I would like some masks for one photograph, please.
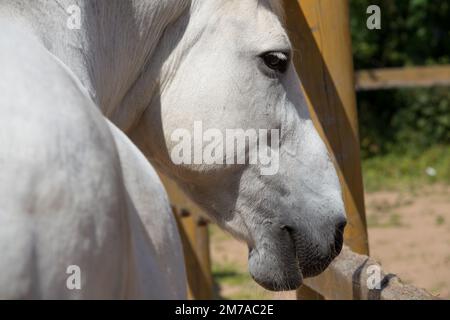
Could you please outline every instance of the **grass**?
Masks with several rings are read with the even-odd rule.
[[[214,261],[212,268],[212,273],[215,284],[218,289],[219,299],[231,299],[240,300],[244,299],[248,300],[257,299],[268,299],[272,298],[269,294],[260,288],[258,286],[252,279],[247,270],[239,268],[237,265],[230,263],[225,263],[217,261]],[[223,292],[221,292],[226,286],[226,296],[223,296]]]
[[[367,218],[367,224],[369,228],[388,228],[403,227],[404,225],[399,214],[395,213],[388,213],[388,217],[381,216],[380,214],[376,214],[368,215]]]
[[[234,285],[239,285],[243,283],[252,280],[248,273],[240,272],[237,270],[235,265],[231,264],[219,264],[215,263],[212,268],[212,271],[214,279],[221,284],[225,284],[233,286]]]
[[[435,146],[422,153],[416,154],[390,154],[376,157],[364,160],[362,164],[365,190],[369,192],[384,190],[413,190],[425,185],[436,183],[450,184],[450,146]]]
[[[242,257],[232,255],[225,258],[212,260],[212,273],[216,289],[217,299],[235,299],[239,300],[244,299],[270,299],[272,298],[271,294],[259,287],[250,276],[246,266],[246,257]],[[211,242],[216,245],[216,250],[224,250],[221,244],[227,243],[231,240],[231,236],[222,230],[221,230],[215,225],[211,225],[209,228]],[[243,258],[245,262],[242,261]]]
[[[436,217],[436,224],[439,226],[444,224],[445,222],[445,218],[442,216],[440,215]]]

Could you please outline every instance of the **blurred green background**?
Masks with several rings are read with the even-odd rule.
[[[366,188],[373,191],[382,188],[410,186],[430,182],[450,183],[450,89],[445,87],[357,92],[362,157]],[[351,11],[351,27],[355,70],[381,68],[446,64],[450,64],[450,0],[350,0]],[[366,8],[374,3],[381,8],[382,30],[369,30],[366,26],[367,17]],[[427,167],[435,170],[435,175],[426,174]]]

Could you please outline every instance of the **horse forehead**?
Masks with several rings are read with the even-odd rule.
[[[235,0],[231,1],[229,0],[225,0],[226,2],[231,4],[232,5],[238,5],[236,4],[247,6],[247,8],[254,9],[258,9],[265,8],[272,12],[282,20],[284,20],[284,15],[285,15],[282,2],[281,0]]]
[[[225,0],[220,8],[216,13],[219,17],[219,20],[225,25],[241,32],[246,30],[251,31],[257,30],[270,32],[272,35],[285,36],[285,31],[283,27],[284,21],[284,14],[279,1],[275,0]]]
[[[282,1],[280,0],[265,0],[269,3],[268,4],[272,10],[278,17],[284,24],[285,17],[285,13]]]

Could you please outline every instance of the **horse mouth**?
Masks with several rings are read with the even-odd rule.
[[[257,249],[249,248],[249,262],[250,274],[255,282],[267,290],[276,292],[285,291],[289,291],[298,289],[303,283],[303,276],[300,268],[296,267],[295,270],[291,270],[291,272],[277,272],[270,268],[269,267],[269,272],[260,274],[258,273],[252,272],[252,268],[250,266],[250,262],[253,258],[255,256],[259,255]],[[295,262],[296,266],[298,264]]]
[[[285,230],[288,234],[293,246],[297,263],[298,263],[299,271],[304,279],[317,276],[322,273],[339,254],[342,248],[343,242],[343,237],[338,238],[334,243],[330,244],[328,252],[325,254],[319,254],[320,251],[317,247],[319,246],[310,245],[306,249],[299,244],[305,240],[294,228],[287,226],[280,227]]]
[[[316,276],[322,273],[330,264],[339,253],[342,247],[342,237],[337,237],[335,241],[331,241],[328,245],[313,241],[314,239],[309,233],[300,231],[293,227],[282,225],[274,229],[270,232],[271,236],[266,235],[265,240],[254,247],[249,247],[249,270],[252,277],[257,283],[266,289],[273,291],[280,291],[295,290],[301,286],[304,278],[308,278]]]
[[[263,245],[254,247],[249,246],[249,270],[253,280],[266,289],[272,291],[288,291],[297,289],[303,284],[303,274],[298,262],[297,249],[294,239],[290,234],[288,238],[286,234],[284,236],[283,246],[286,250],[285,252],[279,251],[272,251]]]

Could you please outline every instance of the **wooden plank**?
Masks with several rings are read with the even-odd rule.
[[[352,59],[348,0],[284,0],[286,15],[286,24],[294,50],[294,61],[302,84],[302,88],[309,104],[312,118],[319,132],[325,141],[334,159],[341,182],[348,220],[348,225],[345,232],[345,241],[355,252],[368,254],[368,245],[359,147],[358,124]]]
[[[349,8],[347,0],[283,0],[286,14],[286,25],[294,50],[294,62],[302,84],[302,89],[306,97],[314,123],[332,155],[341,183],[348,221],[348,225],[345,232],[345,242],[356,252],[368,254],[368,240],[365,213],[364,198],[359,149],[358,122],[356,103],[349,20]],[[319,295],[315,292],[306,288],[300,288],[297,293],[299,298],[312,300],[323,299],[323,295]]]
[[[296,291],[296,296],[297,300],[325,300],[325,297],[320,294],[306,285],[304,285]]]
[[[212,269],[210,251],[210,243],[208,226],[209,224],[208,220],[201,216],[196,217],[196,247],[198,254],[199,260],[201,265],[201,269],[206,276],[207,274],[207,298],[212,300],[213,296],[213,286]]]
[[[418,87],[450,86],[450,65],[441,65],[439,66],[426,66],[416,67],[394,68],[390,68],[367,70],[360,70],[355,73],[355,77],[356,89],[361,91],[368,90],[391,89],[395,88]]]
[[[209,245],[209,236],[207,222],[201,214],[202,210],[185,195],[172,180],[160,173],[160,176],[168,193],[176,218],[183,246],[188,284],[188,297],[191,299],[213,299],[214,295]]]
[[[327,270],[321,276],[305,280],[305,284],[316,292],[329,299],[338,300],[428,300],[439,299],[426,291],[404,283],[394,274],[388,274],[384,273],[380,265],[368,256],[354,253],[348,247],[344,247],[342,253],[335,259]],[[379,271],[379,275],[375,276],[375,273]]]

